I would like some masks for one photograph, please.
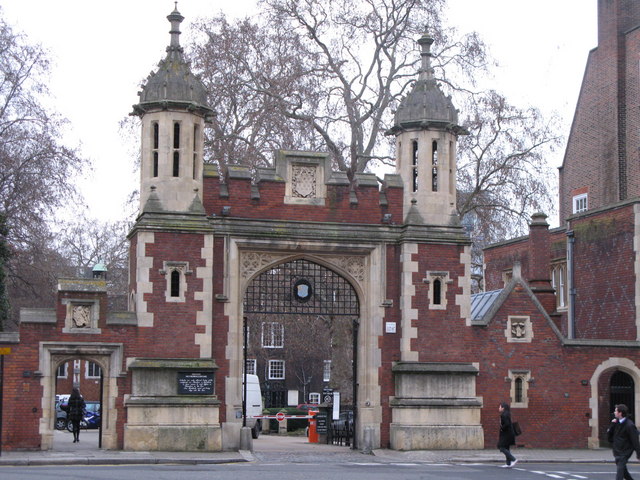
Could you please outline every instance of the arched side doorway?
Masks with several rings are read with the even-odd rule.
[[[50,450],[53,446],[55,427],[55,402],[57,371],[59,366],[75,359],[81,359],[95,363],[101,368],[103,377],[101,405],[102,423],[102,447],[108,449],[116,449],[118,445],[116,429],[117,412],[115,408],[115,400],[118,395],[117,379],[122,372],[123,344],[77,342],[40,342],[39,371],[43,392],[41,408],[42,416],[40,420],[41,446],[42,450]]]
[[[595,370],[590,380],[591,390],[590,406],[591,412],[590,424],[591,428],[591,435],[588,441],[589,448],[599,448],[607,445],[606,432],[612,418],[615,404],[623,403],[627,405],[634,416],[638,409],[638,400],[640,396],[640,370],[631,359],[612,357],[599,365]]]
[[[609,383],[609,411],[613,412],[615,405],[622,404],[626,405],[629,409],[629,416],[635,423],[635,383],[632,377],[624,371],[616,370],[611,376]]]
[[[357,390],[356,386],[358,326],[360,312],[358,296],[355,289],[345,278],[326,266],[304,258],[299,258],[271,266],[254,277],[248,285],[243,297],[243,310],[250,334],[245,348],[247,352],[247,371],[258,375],[267,407],[281,407],[303,403],[318,403],[330,391],[340,393],[341,410],[351,411],[357,420]]]

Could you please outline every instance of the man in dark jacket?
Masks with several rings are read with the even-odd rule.
[[[623,404],[615,405],[614,413],[615,417],[607,432],[609,442],[612,444],[613,453],[617,468],[616,480],[634,480],[627,468],[628,461],[635,450],[636,456],[640,460],[640,443],[637,428],[631,419],[627,418],[628,412],[628,407]]]

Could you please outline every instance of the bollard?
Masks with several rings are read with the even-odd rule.
[[[317,412],[309,411],[309,415],[313,416],[309,420],[309,427],[308,442],[311,443],[318,443],[319,439],[318,438],[317,428],[316,424],[317,420],[316,420],[315,416]]]

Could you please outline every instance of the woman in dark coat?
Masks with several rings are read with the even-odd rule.
[[[73,429],[73,434],[74,438],[73,443],[79,442],[80,423],[84,415],[85,409],[85,402],[82,396],[81,396],[78,388],[73,388],[68,403],[68,410],[67,408],[69,422],[71,421]]]
[[[500,425],[499,438],[497,447],[505,456],[506,464],[501,467],[511,468],[519,461],[510,453],[510,447],[515,444],[515,435],[513,429],[509,404],[505,402],[501,402],[499,406],[500,418]]]

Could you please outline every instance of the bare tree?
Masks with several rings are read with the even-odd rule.
[[[49,221],[56,209],[75,198],[74,176],[87,166],[87,162],[80,157],[74,149],[67,147],[60,142],[64,120],[44,106],[48,96],[46,77],[50,67],[45,51],[38,45],[29,44],[24,36],[15,32],[0,16],[0,212],[6,220],[6,239],[10,252],[10,257],[5,266],[9,288],[24,287],[22,293],[39,290],[34,284],[30,284],[25,272],[34,266],[43,264],[38,254],[44,259],[49,254],[41,248],[47,245],[43,240],[49,230]],[[21,297],[21,293],[13,291],[10,298]]]
[[[101,264],[107,269],[107,286],[110,297],[119,297],[115,303],[116,298],[112,298],[113,306],[121,310],[125,308],[128,285],[128,253],[129,243],[126,236],[130,228],[129,221],[104,222],[79,214],[74,220],[63,225],[57,236],[56,249],[65,259],[69,266],[82,276],[82,270],[90,272],[96,264]]]
[[[6,272],[5,266],[9,258],[9,251],[6,239],[7,233],[8,233],[4,216],[0,213],[0,331],[2,331],[4,326],[9,319],[10,311],[7,291]]]
[[[479,95],[469,97],[464,109],[469,113],[464,121],[471,135],[459,138],[458,178],[458,211],[474,242],[473,267],[475,285],[474,290],[482,290],[482,248],[492,243],[517,235],[525,235],[531,214],[537,211],[552,212],[554,208],[551,187],[553,183],[553,171],[546,159],[561,143],[557,118],[544,119],[536,108],[521,109],[512,105],[501,95],[493,90]]]
[[[444,94],[451,94],[461,110],[461,122],[471,133],[459,139],[459,214],[470,227],[479,267],[482,246],[522,232],[529,215],[538,209],[552,213],[550,168],[546,157],[560,142],[555,120],[545,121],[537,110],[514,107],[496,91],[482,91],[475,81],[487,73],[492,62],[483,43],[476,33],[461,35],[440,23],[445,0],[360,0],[356,2],[299,0],[261,0],[260,17],[230,23],[222,16],[201,20],[193,47],[195,64],[210,90],[212,104],[218,113],[211,140],[211,160],[219,163],[223,172],[226,164],[240,163],[256,166],[268,163],[270,152],[278,147],[329,151],[335,167],[351,174],[394,164],[393,139],[382,135],[392,124],[392,113],[415,80],[420,57],[415,40],[426,30],[434,37],[432,65]]]
[[[261,16],[257,20],[245,19],[230,25],[223,16],[199,22],[199,35],[193,48],[195,65],[210,89],[212,105],[218,114],[213,137],[213,160],[223,164],[231,159],[231,152],[238,152],[235,161],[251,164],[268,162],[267,151],[277,148],[321,149],[330,153],[336,167],[351,174],[394,161],[392,143],[383,133],[391,126],[393,109],[414,79],[419,61],[416,40],[424,31],[425,25],[443,39],[452,34],[440,26],[440,13],[444,0],[423,1],[419,0],[362,0],[358,2],[326,1],[263,0]],[[443,55],[449,69],[465,73],[484,64],[484,48],[476,35],[469,35],[456,42],[448,42]]]

